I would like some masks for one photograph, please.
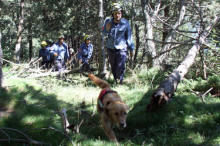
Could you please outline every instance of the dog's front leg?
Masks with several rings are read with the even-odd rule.
[[[112,123],[108,120],[101,120],[102,125],[105,133],[108,137],[110,141],[118,143],[116,137],[112,128],[113,127]]]

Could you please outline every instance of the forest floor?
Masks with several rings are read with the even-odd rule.
[[[99,116],[96,110],[96,102],[100,89],[91,83],[89,78],[78,73],[68,76],[66,80],[61,80],[55,77],[46,77],[35,79],[31,79],[15,77],[8,69],[4,69],[4,77],[7,90],[0,89],[0,145],[12,144],[17,145],[22,143],[15,140],[20,139],[33,140],[53,145],[71,145],[71,140],[73,144],[90,146],[99,145],[115,145],[109,142],[100,125]],[[159,71],[151,70],[146,71],[144,69],[132,72],[126,69],[125,81],[123,85],[114,85],[113,80],[111,75],[107,80],[110,84],[113,90],[117,92],[130,107],[130,111],[127,118],[127,127],[123,130],[118,130],[115,126],[114,130],[120,145],[220,145],[220,97],[213,98],[209,93],[205,97],[205,102],[199,97],[188,90],[190,84],[183,81],[180,83],[173,99],[163,107],[154,112],[146,112],[146,107],[153,92],[166,75]],[[62,127],[62,118],[53,112],[62,110],[62,108],[67,108],[67,118],[70,124],[74,124],[74,130],[65,134]]]

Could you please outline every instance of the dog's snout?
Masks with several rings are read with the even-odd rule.
[[[127,127],[126,126],[126,123],[120,123],[120,127],[123,128]]]

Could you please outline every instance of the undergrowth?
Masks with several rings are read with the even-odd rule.
[[[100,89],[94,85],[87,77],[80,74],[68,75],[65,81],[55,77],[48,77],[37,79],[28,79],[15,77],[6,72],[5,82],[8,87],[7,92],[4,88],[0,90],[0,127],[16,129],[24,133],[32,139],[53,145],[71,145],[70,138],[74,144],[90,146],[101,145],[115,145],[107,139],[99,122],[99,116],[96,111],[96,100],[99,94]],[[168,73],[155,69],[146,70],[145,68],[138,68],[132,71],[127,70],[125,78],[124,85],[114,85],[112,76],[106,80],[110,83],[113,90],[116,90],[123,99],[130,107],[130,111],[127,118],[127,127],[123,130],[114,129],[117,139],[121,145],[216,145],[220,144],[220,101],[219,97],[213,98],[211,92],[205,96],[205,102],[202,101],[200,97],[190,91],[195,91],[203,93],[213,86],[213,91],[218,91],[220,82],[219,75],[210,76],[207,81],[199,78],[197,80],[185,79],[179,84],[177,92],[171,101],[163,107],[152,113],[146,112],[146,107],[154,90],[158,87],[159,83],[168,75]],[[74,129],[68,133],[69,138],[63,133],[62,124],[62,118],[54,112],[62,110],[62,108],[67,108],[67,117],[70,124],[74,125]],[[0,131],[0,139],[16,138],[20,139],[25,137],[21,134],[10,130],[3,130],[4,132]],[[10,143],[1,141],[0,145],[6,145],[10,144],[17,145],[22,144],[11,141]]]

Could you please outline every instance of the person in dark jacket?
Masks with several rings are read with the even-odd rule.
[[[82,70],[88,71],[89,69],[89,61],[92,55],[93,51],[93,45],[91,43],[91,39],[90,35],[86,35],[84,38],[84,43],[81,44],[79,49],[78,52],[77,58],[79,62],[79,64],[83,64],[80,66],[82,66]]]
[[[51,60],[51,56],[50,47],[47,46],[47,42],[46,41],[42,41],[41,46],[42,47],[39,51],[39,58],[42,57],[41,66],[45,65],[46,69],[49,69],[51,66],[51,62],[52,64]]]
[[[129,23],[129,21],[123,18],[122,17],[122,10],[121,6],[117,3],[112,4],[112,17],[110,18],[106,18],[104,25],[102,29],[102,35],[107,36],[106,45],[108,52],[109,59],[113,76],[116,83],[117,84],[119,79],[120,84],[122,84],[124,76],[125,70],[125,64],[127,57],[128,50],[130,50],[130,56],[132,59],[133,55],[134,45],[133,43],[131,29]]]
[[[65,38],[63,34],[60,34],[58,42],[57,42],[51,46],[51,50],[54,57],[54,61],[55,69],[59,71],[61,76],[62,76],[63,71],[65,68],[65,62],[67,62],[69,58],[69,53],[67,45],[68,46],[64,41],[64,37]]]

